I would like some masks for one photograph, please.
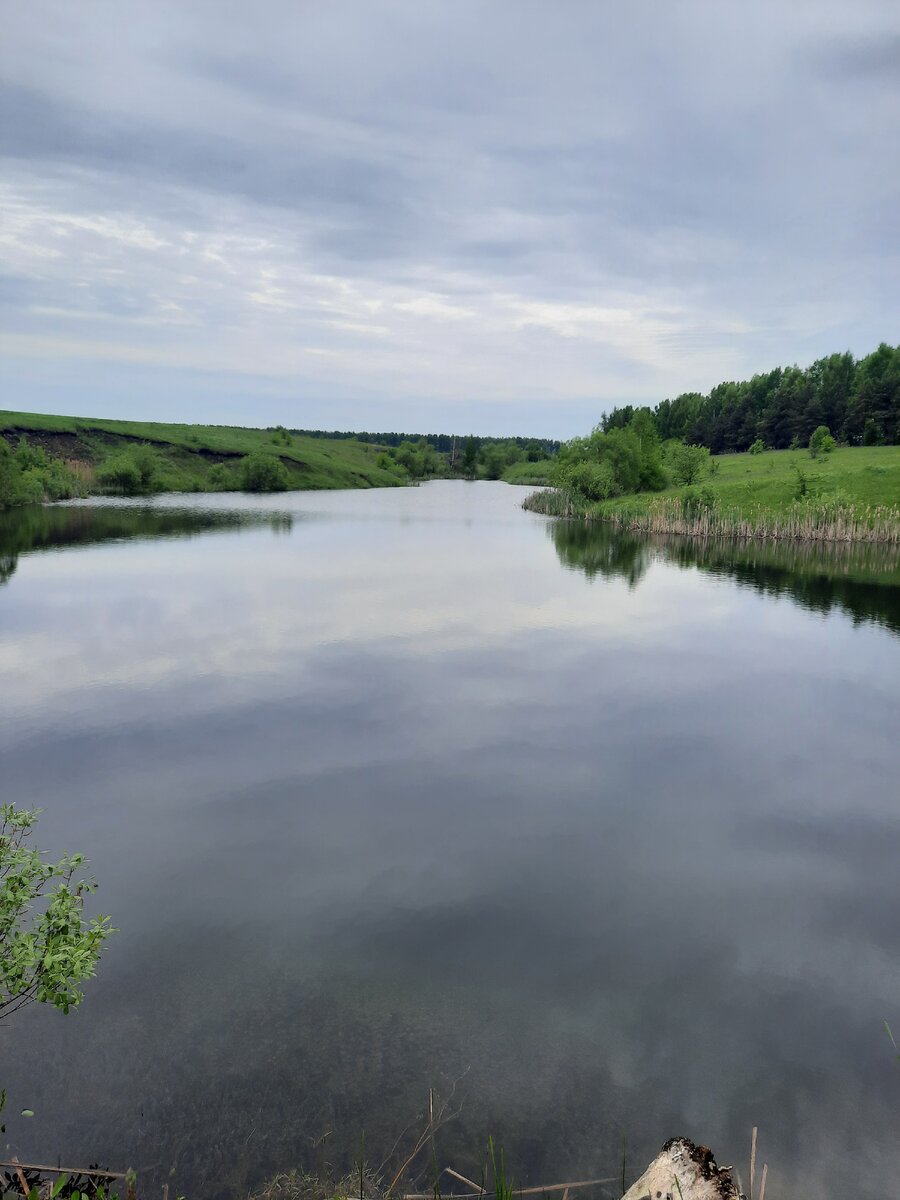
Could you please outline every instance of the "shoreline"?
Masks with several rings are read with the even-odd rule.
[[[796,503],[784,512],[764,511],[749,512],[734,508],[722,509],[710,498],[690,494],[654,499],[647,505],[634,504],[605,509],[602,502],[591,505],[570,494],[555,490],[534,492],[523,501],[522,509],[551,517],[609,524],[626,532],[674,535],[691,538],[729,538],[737,541],[810,542],[900,546],[900,510],[884,505],[859,510],[852,506],[809,501]]]

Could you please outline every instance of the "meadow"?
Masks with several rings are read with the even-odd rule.
[[[526,507],[549,515],[576,516],[608,521],[626,528],[648,532],[808,538],[812,540],[900,540],[900,446],[883,447],[841,447],[813,458],[807,450],[787,450],[721,455],[709,458],[701,476],[690,486],[670,484],[661,490],[640,492],[601,501],[588,502],[563,491],[538,493],[526,501]]]

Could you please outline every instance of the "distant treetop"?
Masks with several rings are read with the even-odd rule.
[[[709,448],[714,453],[747,451],[760,440],[771,449],[784,449],[796,445],[806,446],[814,432],[822,425],[842,442],[850,444],[895,444],[900,442],[900,348],[883,343],[874,352],[857,361],[849,352],[831,354],[803,369],[796,366],[779,367],[741,382],[721,382],[706,395],[691,391],[661,402],[651,411],[662,440],[674,438]],[[631,405],[615,408],[601,419],[602,431],[627,428],[636,412]]]

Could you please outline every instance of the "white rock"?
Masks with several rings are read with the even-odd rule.
[[[687,1139],[677,1138],[666,1143],[657,1157],[639,1179],[628,1190],[622,1200],[743,1200],[732,1179],[730,1170],[718,1167],[710,1151],[705,1147],[699,1147]]]

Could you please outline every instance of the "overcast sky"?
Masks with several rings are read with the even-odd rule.
[[[587,430],[614,403],[649,402],[839,349],[865,353],[882,340],[900,341],[900,4],[893,0],[739,2],[505,0],[253,0],[31,0],[4,5],[0,60],[0,407],[97,415],[298,426],[570,436]]]

